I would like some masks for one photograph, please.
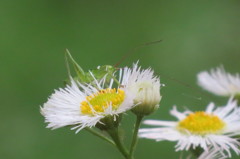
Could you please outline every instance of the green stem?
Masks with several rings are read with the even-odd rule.
[[[113,128],[115,129],[111,129],[107,131],[112,138],[116,145],[116,146],[121,153],[126,159],[130,159],[128,153],[123,145],[121,140],[120,139],[119,135],[118,128]]]
[[[98,132],[93,129],[87,127],[87,128],[84,129],[88,131],[91,133],[96,136],[101,138],[102,139],[106,141],[114,146],[116,146],[114,142],[113,141],[102,134]]]
[[[130,149],[129,157],[132,158],[133,158],[134,151],[135,151],[138,139],[138,135],[137,137],[138,133],[138,131],[142,120],[144,116],[137,115],[136,123],[135,124],[134,131],[132,139],[132,141]]]

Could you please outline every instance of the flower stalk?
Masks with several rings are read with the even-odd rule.
[[[131,158],[133,158],[134,152],[136,148],[138,140],[138,136],[136,135],[138,135],[138,131],[140,127],[141,123],[142,120],[144,116],[142,116],[138,115],[136,121],[133,134],[132,141],[130,149],[129,156]]]
[[[131,158],[130,158],[128,153],[120,138],[119,133],[119,132],[118,128],[115,128],[107,130],[108,133],[111,137],[115,143],[117,148],[125,158],[126,159],[133,159]]]

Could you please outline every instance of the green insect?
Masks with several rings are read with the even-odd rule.
[[[76,75],[77,76],[73,77],[74,79],[74,80],[78,81],[81,83],[88,83],[86,84],[94,83],[95,80],[101,80],[105,75],[106,77],[106,82],[104,83],[109,83],[111,79],[112,79],[116,80],[114,74],[117,70],[117,68],[113,66],[109,65],[98,66],[97,69],[93,69],[87,72],[82,69],[73,58],[68,50],[66,48],[66,58],[65,56],[67,69],[68,71],[68,75],[70,79],[71,76],[69,64],[69,62],[71,62],[75,71]],[[65,83],[65,84],[69,84],[70,82],[70,80],[66,80]]]
[[[112,78],[118,85],[119,83],[114,74],[119,68],[117,68],[118,65],[124,61],[127,57],[133,53],[134,53],[139,49],[143,47],[161,42],[163,40],[157,40],[159,41],[155,41],[142,44],[136,47],[131,50],[120,59],[118,63],[113,66],[109,65],[98,66],[97,69],[93,69],[87,72],[84,71],[77,63],[73,58],[68,50],[66,48],[66,64],[68,72],[69,79],[70,79],[71,76],[69,64],[69,60],[73,65],[73,67],[75,71],[76,75],[73,79],[82,83],[93,84],[96,79],[97,81],[102,79],[102,78],[106,76],[105,80],[106,82],[104,83],[109,83]],[[70,80],[68,80],[64,82],[66,83],[64,84],[69,84],[70,82]]]

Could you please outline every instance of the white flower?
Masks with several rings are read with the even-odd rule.
[[[204,71],[199,73],[197,76],[198,80],[198,84],[204,89],[208,91],[217,95],[224,96],[240,95],[240,78],[239,74],[232,75],[232,74],[225,72],[225,71],[222,67],[218,67],[220,68],[213,69],[209,72]]]
[[[104,88],[106,77],[99,82],[95,79],[95,86],[91,85],[84,85],[71,79],[71,85],[66,86],[66,88],[60,89],[55,91],[41,109],[41,112],[44,117],[46,122],[50,124],[46,127],[54,129],[70,125],[75,126],[71,129],[77,129],[76,133],[82,129],[86,127],[90,127],[94,126],[99,123],[103,125],[105,124],[100,121],[107,116],[112,116],[116,120],[118,115],[130,109],[134,106],[133,100],[134,96],[129,93],[125,88],[113,88],[113,80],[111,80],[108,88]]]
[[[214,108],[215,107],[213,103],[211,103],[207,106],[206,111],[198,111],[196,112],[186,111],[182,113],[177,111],[176,106],[172,111],[171,109],[171,114],[176,117],[179,121],[169,121],[147,120],[144,122],[145,124],[159,126],[158,128],[148,128],[140,129],[139,133],[139,137],[153,139],[157,141],[166,140],[173,141],[177,141],[176,151],[183,150],[188,150],[192,148],[200,147],[206,151],[209,151],[209,146],[211,146],[215,149],[226,151],[230,157],[231,156],[230,149],[234,151],[239,155],[240,151],[238,148],[240,144],[236,139],[232,137],[240,134],[240,120],[239,109],[236,102],[230,99],[226,106],[222,107]]]
[[[143,115],[147,115],[153,112],[159,107],[159,103],[161,99],[160,92],[160,81],[159,77],[155,76],[154,77],[154,73],[150,68],[146,69],[141,69],[141,67],[138,67],[137,63],[133,64],[133,68],[129,68],[125,67],[124,69],[123,78],[123,83],[128,91],[134,94],[135,96],[134,103],[138,105],[132,109],[133,112],[137,114]]]

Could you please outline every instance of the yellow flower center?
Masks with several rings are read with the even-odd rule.
[[[208,114],[204,112],[200,111],[201,112],[197,112],[189,114],[187,117],[179,122],[177,127],[181,132],[186,133],[186,130],[191,133],[193,134],[200,135],[212,134],[216,134],[221,132],[225,126],[225,122],[220,119],[219,117],[212,114]]]
[[[120,89],[116,90],[115,88],[113,89],[108,89],[110,88],[101,90],[98,92],[86,97],[86,100],[80,103],[80,109],[82,114],[84,114],[93,115],[94,113],[105,112],[103,111],[111,105],[113,110],[114,109],[117,109],[122,102],[123,102],[125,97],[125,93],[124,91]]]

